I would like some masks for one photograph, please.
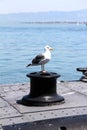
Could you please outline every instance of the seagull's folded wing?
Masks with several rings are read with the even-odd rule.
[[[32,60],[32,64],[40,64],[38,63],[42,61],[40,60],[43,60],[45,58],[44,55],[40,54],[38,55]]]

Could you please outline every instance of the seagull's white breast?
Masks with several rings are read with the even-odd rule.
[[[50,60],[51,59],[51,55],[50,51],[46,51],[46,52],[42,54],[45,56],[45,59],[49,59]]]

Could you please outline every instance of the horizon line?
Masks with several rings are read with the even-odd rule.
[[[70,11],[64,10],[55,10],[43,11],[30,11],[32,12],[25,11],[21,12],[23,11],[19,12],[14,12],[4,13],[0,13],[0,15],[4,15],[15,14],[28,13],[35,13],[33,14],[37,13],[41,13],[54,12],[67,12],[65,13],[70,12],[74,12],[78,11],[87,10],[87,9],[79,9],[77,10],[68,10]]]

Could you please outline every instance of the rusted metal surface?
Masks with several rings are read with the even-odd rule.
[[[87,128],[87,83],[79,81],[65,82],[59,82],[58,80],[57,87],[57,92],[64,97],[65,101],[65,103],[63,104],[58,104],[50,106],[29,106],[25,106],[18,104],[17,105],[17,100],[20,100],[24,95],[29,94],[29,84],[22,84],[4,85],[0,85],[0,130],[25,130],[26,127],[26,130],[32,129],[31,130],[55,130],[71,130],[73,129],[78,130],[83,130]]]

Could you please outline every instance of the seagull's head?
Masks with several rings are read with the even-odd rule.
[[[44,50],[46,51],[47,50],[52,51],[53,49],[53,48],[47,45],[48,46],[45,46]]]

